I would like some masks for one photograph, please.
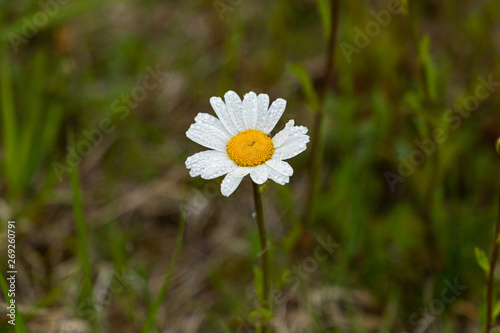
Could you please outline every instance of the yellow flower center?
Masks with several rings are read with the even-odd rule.
[[[227,146],[227,152],[231,160],[235,162],[238,165],[244,167],[256,166],[264,163],[272,157],[274,150],[273,141],[268,135],[261,131],[249,129],[239,133],[230,140]]]

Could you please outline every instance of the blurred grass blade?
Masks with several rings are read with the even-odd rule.
[[[258,298],[260,303],[264,302],[264,300],[262,296],[263,294],[263,285],[262,280],[263,282],[263,274],[262,270],[258,267],[254,267],[253,270],[253,281]]]
[[[409,0],[398,0],[401,2],[402,8],[402,13],[406,16],[410,15],[409,14],[409,9],[410,11],[409,4]]]
[[[475,252],[476,260],[479,266],[485,271],[486,275],[488,275],[489,274],[490,266],[488,259],[484,251],[480,249],[477,247],[475,247]]]
[[[500,298],[496,303],[493,309],[493,317],[496,318],[500,313]]]
[[[28,332],[25,325],[21,315],[19,312],[16,303],[16,310],[15,323],[14,327],[16,333],[26,333]],[[0,285],[4,294],[6,302],[9,304],[11,299],[8,294],[10,293],[8,291],[9,289],[6,283],[6,280],[0,271]],[[8,320],[10,320],[9,316],[8,318],[7,316]]]
[[[438,76],[437,71],[431,59],[425,66],[425,69],[427,84],[428,93],[431,101],[436,101],[437,99],[437,82]]]
[[[126,255],[123,250],[126,246],[126,241],[121,231],[117,220],[114,219],[108,223],[105,229],[105,231],[109,240],[109,246],[110,252],[116,271],[121,272],[126,271],[127,265],[127,259]]]
[[[21,190],[25,188],[29,183],[32,174],[38,167],[37,161],[32,159],[34,155],[43,155],[43,152],[35,146],[40,143],[42,139],[40,136],[40,130],[50,119],[50,115],[46,115],[45,119],[41,120],[42,97],[45,79],[45,66],[46,60],[43,51],[39,51],[35,55],[33,62],[32,74],[28,91],[26,92],[28,103],[26,107],[27,112],[23,112],[23,121],[21,125],[23,129],[20,134],[18,152],[19,156],[20,168],[19,173]]]
[[[7,57],[3,62],[3,65],[1,71],[1,75],[2,123],[2,129],[3,135],[2,140],[4,144],[5,154],[4,164],[5,172],[5,176],[10,188],[11,193],[18,193],[19,188],[18,181],[18,167],[16,166],[17,162],[15,156],[17,141],[16,137],[17,129],[11,77],[10,72],[10,64]]]
[[[425,83],[426,93],[431,101],[435,101],[437,98],[437,75],[436,70],[432,61],[430,53],[430,39],[429,35],[424,35],[421,40],[419,44],[419,59],[423,67],[425,75],[424,79]]]
[[[292,63],[289,67],[290,69],[295,75],[298,79],[303,89],[307,99],[307,103],[310,108],[314,111],[318,111],[319,107],[319,100],[311,78],[304,67],[300,64]]]
[[[40,133],[38,147],[34,148],[30,155],[30,165],[35,165],[38,167],[43,161],[43,159],[55,145],[55,142],[60,129],[60,127],[63,117],[63,109],[61,105],[52,105],[54,106],[49,106],[47,119],[44,122],[44,127],[42,128]],[[31,176],[36,170],[35,169],[29,171]]]
[[[330,0],[316,0],[317,9],[320,16],[323,28],[325,40],[327,40],[330,38],[331,28],[332,23],[331,20],[331,7]]]
[[[420,41],[419,48],[419,57],[420,61],[424,64],[428,63],[430,59],[430,38],[428,35],[424,35]]]
[[[33,176],[37,171],[50,150],[54,148],[54,142],[59,132],[63,111],[62,106],[43,106],[46,75],[46,55],[40,51],[35,56],[29,83],[22,101],[26,101],[26,104],[21,103],[19,107],[22,111],[18,120],[16,116],[13,92],[13,84],[11,77],[9,62],[5,59],[1,74],[2,138],[5,150],[4,169],[4,177],[9,186],[10,196],[20,195],[28,187]],[[41,112],[45,108],[47,112]]]
[[[165,276],[162,286],[155,301],[150,308],[148,312],[147,317],[141,332],[144,333],[149,333],[152,329],[155,323],[156,319],[156,315],[161,304],[166,295],[175,266],[182,247],[183,237],[185,225],[184,211],[180,213],[180,221],[176,239],[176,243],[173,255]]]
[[[94,301],[94,298],[92,294],[92,273],[88,250],[88,236],[85,221],[83,207],[81,189],[77,168],[76,166],[69,172],[73,199],[73,211],[78,241],[78,256],[84,275],[84,283],[80,297],[80,300],[89,300]],[[95,315],[93,324],[94,326],[94,332],[100,332],[99,323],[99,316]],[[74,144],[72,132],[69,139],[70,145]]]
[[[231,331],[227,326],[222,320],[220,317],[217,317],[216,320],[218,323],[222,331],[222,333],[231,333]]]
[[[73,199],[73,210],[78,240],[78,251],[80,263],[84,271],[85,287],[85,291],[89,297],[90,296],[92,287],[91,269],[88,251],[88,237],[84,217],[80,183],[78,176],[77,169],[75,168],[70,172],[70,176]]]

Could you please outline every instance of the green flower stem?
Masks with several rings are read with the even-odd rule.
[[[257,224],[258,226],[261,249],[263,288],[261,298],[263,307],[270,306],[269,301],[270,286],[269,263],[269,253],[267,237],[264,223],[262,203],[259,185],[252,181]],[[268,325],[264,323],[262,332],[268,332]]]
[[[498,259],[500,241],[499,243],[500,231],[500,194],[499,196],[499,208],[497,220],[495,229],[494,244],[491,257],[489,274],[488,278],[487,289],[487,314],[486,333],[489,333],[493,325],[493,314],[492,316],[493,308],[493,290],[494,278],[495,266]]]

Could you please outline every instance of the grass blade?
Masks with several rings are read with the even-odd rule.
[[[78,250],[80,263],[84,273],[85,285],[84,290],[90,297],[92,286],[92,279],[90,262],[88,252],[88,238],[85,224],[82,201],[81,188],[76,167],[70,173],[71,186],[73,197],[73,212],[75,220],[78,242]]]
[[[2,128],[5,153],[4,166],[6,179],[9,185],[11,193],[17,193],[18,189],[18,178],[15,155],[17,143],[16,135],[17,131],[17,127],[14,103],[9,61],[6,59],[3,63],[1,74],[1,84]]]
[[[331,5],[329,1],[330,0],[317,0],[316,2],[318,11],[320,16],[323,27],[324,34],[325,40],[328,40],[330,36],[331,30],[331,23],[332,25],[331,16]]]
[[[162,302],[166,295],[174,268],[182,247],[183,235],[184,233],[185,221],[182,211],[180,217],[180,223],[176,239],[176,243],[173,255],[165,276],[164,279],[163,284],[154,303],[150,308],[148,312],[147,318],[141,332],[144,333],[149,333],[154,326],[157,312]]]
[[[78,168],[76,167],[69,172],[73,199],[73,211],[78,241],[78,256],[84,275],[84,283],[81,294],[81,300],[86,300],[90,299],[94,303],[94,298],[92,294],[92,273],[88,250],[88,237],[83,210],[81,187],[78,175]],[[99,316],[97,315],[93,317],[94,332],[100,332],[99,323]],[[72,145],[72,134],[70,141]]]

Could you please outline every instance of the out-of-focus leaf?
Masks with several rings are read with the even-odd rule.
[[[424,35],[420,41],[419,48],[419,60],[424,64],[425,64],[429,61],[430,57],[429,53],[430,47],[430,38],[428,35]]]
[[[253,280],[256,291],[259,301],[259,302],[263,302],[264,301],[262,295],[263,297],[263,273],[261,269],[257,267],[253,267]]]
[[[484,270],[486,274],[489,274],[490,267],[488,259],[484,251],[480,249],[477,247],[475,247],[475,250],[476,260],[480,267]]]
[[[428,93],[431,101],[435,101],[437,98],[437,77],[438,79],[437,71],[432,60],[430,60],[425,66],[425,68],[427,84]]]
[[[427,92],[426,92],[432,102],[437,99],[437,71],[432,61],[430,53],[430,39],[429,35],[424,35],[420,41],[419,48],[419,59],[424,69],[425,73],[425,81]]]
[[[407,0],[400,0],[401,4],[403,8],[402,9],[403,14],[406,16],[408,16],[409,12],[409,1]]]
[[[2,133],[3,145],[5,150],[4,165],[6,175],[5,175],[11,189],[15,191],[19,190],[18,177],[19,173],[16,164],[15,156],[18,144],[17,141],[17,128],[11,76],[10,70],[11,66],[7,58],[3,62],[1,73],[1,99]]]
[[[500,298],[496,303],[493,308],[493,316],[494,318],[498,316],[500,313]]]
[[[331,26],[332,25],[330,11],[331,13],[331,5],[329,0],[317,0],[316,3],[319,15],[320,15],[321,20],[323,28],[325,40],[330,38]]]
[[[290,69],[295,75],[298,79],[303,89],[307,99],[307,103],[310,108],[314,111],[318,111],[319,105],[319,101],[318,96],[314,88],[313,82],[311,78],[304,67],[299,64],[294,63],[289,66]]]

